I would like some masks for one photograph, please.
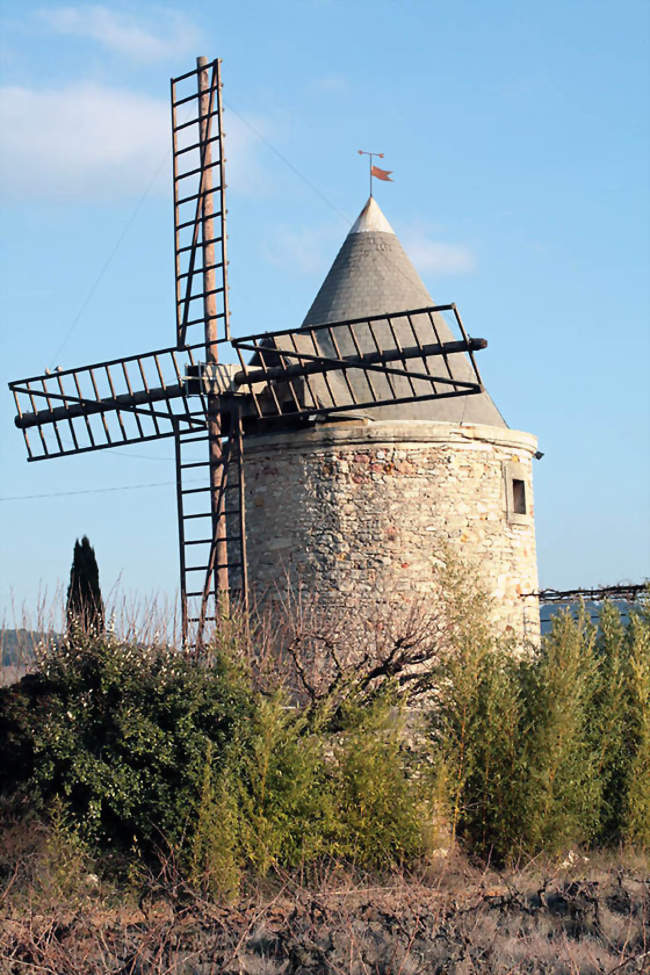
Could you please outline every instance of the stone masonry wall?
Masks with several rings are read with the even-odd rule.
[[[279,596],[290,586],[302,585],[334,609],[361,602],[371,613],[373,607],[402,607],[431,589],[437,551],[443,542],[479,568],[493,600],[496,621],[533,641],[540,635],[537,599],[522,599],[519,595],[537,590],[537,578],[531,460],[537,444],[532,435],[502,428],[412,421],[371,423],[357,421],[319,426],[304,431],[246,438],[246,505],[249,584],[256,601]]]

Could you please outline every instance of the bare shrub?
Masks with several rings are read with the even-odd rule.
[[[261,975],[419,975],[432,972],[566,975],[639,972],[647,969],[648,884],[634,877],[635,864],[613,859],[608,866],[594,867],[579,881],[564,875],[552,862],[539,860],[520,871],[500,873],[485,868],[480,870],[458,857],[453,865],[441,865],[441,875],[412,872],[368,873],[330,862],[306,877],[303,870],[277,871],[260,884],[246,887],[245,896],[231,905],[217,904],[202,895],[178,890],[178,875],[172,862],[164,869],[169,888],[161,881],[142,911],[100,899],[71,909],[62,904],[39,914],[40,904],[22,905],[20,911],[5,903],[0,929],[0,950],[6,972],[64,972],[68,975],[104,975],[108,972],[146,972],[156,975],[236,972]],[[626,926],[615,939],[605,935],[598,919],[615,889],[626,898]]]
[[[288,588],[281,602],[281,613],[274,607],[276,626],[274,645],[279,673],[297,701],[314,704],[325,699],[345,700],[351,693],[359,701],[371,701],[388,681],[398,687],[406,704],[413,704],[435,689],[437,678],[435,666],[457,643],[468,626],[485,628],[486,597],[450,555],[441,565],[429,596],[406,603],[401,614],[392,607],[377,607],[371,616],[360,604],[348,603],[344,612],[335,614],[316,597]]]

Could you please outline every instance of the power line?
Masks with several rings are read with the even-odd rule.
[[[349,225],[351,221],[350,216],[341,210],[306,176],[279,150],[267,139],[263,135],[256,127],[229,104],[224,102],[225,108],[230,111],[239,118],[241,122],[297,176],[329,207],[341,217]]]
[[[172,459],[171,455],[167,457],[157,456],[156,455],[152,456],[146,454],[142,454],[128,450],[121,450],[114,447],[109,454],[104,454],[100,451],[97,452],[96,456],[112,456],[117,454],[134,458],[151,460],[161,462],[169,463]],[[67,445],[74,446],[71,440],[62,437],[62,441]]]
[[[0,497],[0,502],[19,501],[48,498],[69,496],[95,494],[134,490],[156,488],[175,484],[175,481],[166,481],[164,482],[153,482],[149,483],[80,490],[37,494]],[[190,483],[199,483],[197,480]]]
[[[163,167],[169,159],[171,151],[167,150],[123,228],[118,238],[83,300],[64,337],[52,357],[51,363],[52,369],[69,340],[91,300],[149,194]],[[230,105],[226,105],[227,109],[237,116],[244,125],[328,206],[349,224],[351,218],[341,210],[302,172],[247,119],[238,112]]]
[[[161,162],[154,173],[123,228],[116,242],[87,293],[79,309],[58,348],[52,356],[51,366],[53,369],[56,361],[65,347],[105,274],[149,194],[156,180],[170,156],[170,150],[167,150]]]

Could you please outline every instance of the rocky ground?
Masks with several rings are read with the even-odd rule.
[[[650,876],[642,864],[597,866],[573,855],[559,868],[542,870],[536,863],[508,875],[473,869],[463,860],[449,861],[436,870],[371,885],[335,869],[308,886],[291,877],[278,878],[267,888],[231,907],[163,890],[141,901],[140,908],[107,908],[99,891],[74,911],[64,906],[42,914],[25,902],[20,909],[5,902],[0,924],[0,967],[3,974],[44,973],[63,975],[269,975],[411,975],[418,973],[615,973],[650,972]]]

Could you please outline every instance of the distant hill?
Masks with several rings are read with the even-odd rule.
[[[540,613],[541,631],[544,635],[550,631],[553,617],[567,609],[571,609],[575,614],[578,610],[579,602],[568,604],[551,604],[540,606]],[[611,600],[612,604],[618,608],[623,624],[626,625],[629,620],[630,612],[636,607],[638,609],[640,604],[636,602],[631,602],[625,599]],[[593,623],[598,624],[599,618],[603,603],[586,602],[585,607]]]
[[[47,638],[61,640],[61,634],[55,634],[21,628],[17,629],[0,628],[0,645],[1,659],[0,666],[24,669],[29,668],[34,658],[34,647]],[[571,604],[551,604],[540,607],[541,632],[546,635],[550,630],[553,617],[568,608],[577,613],[578,602]],[[631,610],[640,604],[621,599],[611,601],[618,607],[623,624],[627,624]],[[586,602],[585,606],[593,622],[597,624],[603,603]]]
[[[0,632],[1,665],[5,667],[10,666],[29,666],[33,660],[35,647],[44,640],[53,638],[58,641],[61,635],[28,630],[23,628],[16,629],[2,628]]]

